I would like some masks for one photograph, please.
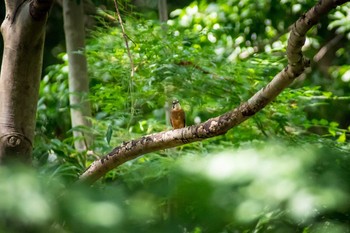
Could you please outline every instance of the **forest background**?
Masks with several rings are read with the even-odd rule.
[[[113,1],[84,1],[85,13],[86,46],[83,52],[86,56],[90,82],[88,99],[91,105],[91,127],[71,127],[70,109],[80,108],[69,104],[68,63],[63,25],[62,6],[58,0],[51,10],[47,27],[42,78],[38,105],[32,169],[20,167],[3,167],[0,171],[0,228],[3,232],[116,232],[348,232],[350,227],[349,216],[350,168],[348,139],[350,127],[349,69],[350,5],[345,4],[322,17],[319,23],[308,32],[303,52],[311,61],[311,66],[288,88],[263,110],[224,135],[174,148],[153,152],[125,163],[109,172],[91,187],[75,184],[79,177],[93,161],[105,155],[124,142],[150,134],[170,129],[168,114],[172,99],[179,99],[185,111],[187,125],[194,125],[226,112],[242,103],[267,84],[287,64],[286,49],[290,27],[300,16],[314,5],[315,1],[304,0],[226,1],[168,1],[169,19],[161,23],[157,0],[118,2],[132,59],[131,63]],[[76,149],[74,142],[82,138],[73,137],[73,130],[93,134],[92,144],[85,150]]]

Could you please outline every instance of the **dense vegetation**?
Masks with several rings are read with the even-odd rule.
[[[135,69],[135,75],[131,77],[131,66],[120,27],[98,18],[98,25],[90,32],[86,49],[90,79],[90,96],[93,112],[93,128],[87,130],[94,134],[94,142],[90,151],[80,152],[75,150],[70,126],[66,54],[60,54],[61,63],[47,67],[42,82],[38,107],[34,160],[35,172],[20,168],[16,173],[8,169],[1,169],[0,230],[7,232],[72,232],[340,232],[346,232],[350,226],[348,196],[350,192],[349,171],[350,164],[348,140],[349,126],[348,102],[349,62],[348,46],[349,32],[349,5],[345,5],[323,18],[319,26],[308,34],[305,53],[311,58],[336,35],[342,34],[341,47],[332,52],[332,60],[324,70],[317,63],[290,88],[285,91],[271,104],[251,119],[222,136],[172,149],[152,153],[126,163],[109,173],[93,187],[84,187],[74,184],[80,173],[93,161],[124,141],[170,128],[166,114],[173,99],[179,99],[186,112],[186,125],[192,125],[223,113],[237,106],[265,85],[286,65],[285,52],[289,26],[315,2],[289,0],[281,1],[222,1],[213,2],[199,1],[170,13],[172,17],[165,26],[134,11],[124,11],[125,25]]]

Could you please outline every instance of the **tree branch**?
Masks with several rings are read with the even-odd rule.
[[[135,70],[134,64],[130,49],[128,41],[129,41],[129,38],[126,33],[124,26],[124,24],[119,11],[119,6],[117,0],[114,0],[115,7],[118,19],[119,22],[122,30],[122,32],[126,47],[128,56],[130,61],[131,71],[131,76],[130,74],[131,79],[131,83],[134,76]],[[132,83],[130,86],[130,91],[132,91]]]
[[[301,50],[305,40],[305,34],[311,27],[317,23],[320,17],[339,5],[347,1],[343,0],[339,1],[329,0],[328,1],[322,0],[296,21],[291,30],[290,37],[288,41],[287,53],[288,59],[288,66],[274,77],[274,78],[267,86],[263,88],[247,101],[235,109],[220,116],[210,119],[203,123],[180,129],[167,131],[149,135],[128,142],[124,142],[104,157],[98,160],[94,161],[80,177],[80,182],[93,183],[109,171],[124,163],[137,157],[153,151],[174,147],[185,144],[224,134],[230,129],[238,125],[262,109],[288,86],[303,72],[305,68],[310,62],[304,58]]]

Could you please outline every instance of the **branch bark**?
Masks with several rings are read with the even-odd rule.
[[[5,0],[6,16],[1,26],[1,30],[4,41],[4,49],[0,80],[0,163],[10,159],[21,160],[27,162],[31,162],[31,157],[34,134],[36,112],[41,74],[42,64],[42,58],[45,35],[45,27],[49,11],[53,3],[53,0],[19,0],[15,1],[11,0]]]
[[[270,83],[259,91],[246,102],[235,109],[220,116],[210,119],[203,123],[198,125],[193,125],[185,128],[148,135],[138,139],[123,143],[101,159],[94,161],[80,177],[80,182],[93,183],[109,171],[126,162],[147,153],[158,150],[165,149],[185,144],[203,140],[208,138],[224,134],[230,129],[238,125],[262,109],[295,80],[304,71],[305,67],[309,66],[310,61],[304,58],[301,49],[304,44],[306,32],[314,25],[318,22],[319,18],[327,13],[338,5],[348,1],[343,0],[339,1],[329,0],[324,0],[319,2],[312,8],[298,19],[292,27],[288,43],[287,51],[288,63],[287,67],[275,76]]]

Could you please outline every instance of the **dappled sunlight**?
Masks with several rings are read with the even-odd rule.
[[[130,216],[141,223],[145,221],[147,222],[149,221],[156,220],[157,216],[156,211],[156,204],[155,196],[148,194],[150,193],[144,192],[139,192],[134,196],[127,201],[127,205],[131,207],[130,208],[129,212]]]
[[[302,221],[308,220],[310,218],[316,215],[317,215],[317,209],[315,204],[315,198],[312,194],[307,192],[304,190],[300,190],[294,194],[291,198],[290,202],[289,203],[289,209],[290,207],[292,217]]]
[[[26,172],[16,169],[12,169],[19,172],[11,175],[10,182],[3,183],[0,186],[0,212],[9,213],[16,213],[17,217],[22,220],[30,222],[42,223],[46,223],[52,217],[52,213],[50,208],[50,204],[47,199],[47,195],[42,192],[38,192],[38,190],[41,186],[39,182],[33,175],[34,173],[25,170]],[[3,170],[6,168],[2,168],[1,177],[3,177],[6,173],[9,174],[10,170]]]
[[[221,182],[238,182],[249,179],[255,179],[255,182],[266,181],[272,180],[273,181],[280,180],[281,178],[291,176],[302,168],[302,161],[297,157],[291,155],[285,154],[278,157],[266,157],[266,151],[259,151],[251,149],[251,150],[228,151],[213,155],[209,157],[206,157],[194,160],[193,158],[184,158],[181,162],[183,169],[189,172],[196,172],[206,176],[210,179]]]
[[[218,181],[226,181],[224,180],[238,181],[245,178],[254,176],[254,170],[257,166],[259,161],[258,162],[258,157],[254,150],[251,151],[245,151],[242,155],[234,156],[233,157],[233,153],[227,152],[216,155],[210,158],[206,161],[207,163],[204,169],[204,173],[211,179]]]
[[[87,200],[83,198],[79,198],[81,199],[77,199],[77,203],[74,204],[77,210],[76,213],[78,218],[83,219],[87,222],[92,225],[104,227],[110,227],[120,223],[123,219],[122,212],[121,208],[114,203],[113,202],[105,201],[94,202],[90,200]]]
[[[308,148],[294,149],[278,145],[270,146],[266,145],[261,149],[232,150],[219,153],[214,153],[205,157],[201,157],[181,158],[178,162],[182,171],[190,175],[192,180],[199,179],[199,180],[206,179],[212,186],[212,195],[210,199],[213,204],[220,206],[224,206],[231,202],[227,198],[231,197],[238,203],[232,206],[232,213],[238,221],[246,222],[250,222],[258,218],[264,213],[287,206],[287,210],[284,214],[294,221],[299,222],[307,222],[319,215],[326,210],[339,208],[347,199],[345,194],[339,186],[332,189],[328,188],[322,187],[320,183],[313,181],[319,179],[319,182],[331,182],[335,178],[325,173],[325,177],[319,177],[312,173],[312,168],[317,161],[319,156],[313,148]]]
[[[244,223],[253,221],[260,217],[261,213],[263,213],[264,207],[263,203],[260,202],[256,200],[246,200],[238,205],[235,212],[235,216],[237,219],[238,220],[244,222]]]

